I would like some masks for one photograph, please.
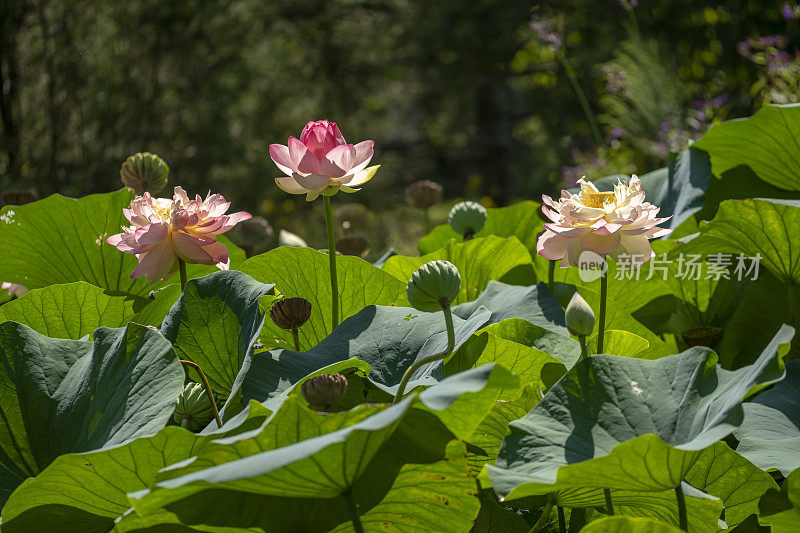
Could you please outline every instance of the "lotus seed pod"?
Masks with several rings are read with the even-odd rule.
[[[135,154],[129,157],[123,164],[120,171],[121,179],[124,185],[133,189],[137,195],[141,195],[146,191],[154,195],[158,194],[166,187],[169,173],[169,168],[165,162],[158,155],[147,152]]]
[[[354,235],[352,236],[342,237],[336,241],[336,250],[342,254],[361,257],[368,249],[368,241],[363,235]]]
[[[177,399],[173,417],[174,422],[191,431],[198,431],[206,426],[214,417],[214,412],[206,392],[202,385],[198,383],[189,383],[184,388]]]
[[[312,305],[307,299],[297,297],[285,298],[280,300],[275,303],[270,311],[270,317],[277,326],[286,330],[292,330],[301,326],[308,320],[311,314]]]
[[[723,332],[722,328],[711,326],[697,326],[683,331],[681,334],[683,340],[689,347],[698,346],[712,347],[719,339]]]
[[[595,316],[590,306],[577,291],[573,295],[566,309],[565,314],[566,327],[572,335],[585,337],[591,335],[595,321]]]
[[[450,262],[438,260],[427,263],[414,272],[407,286],[407,297],[412,306],[421,311],[430,312],[435,312],[447,307],[458,295],[460,288],[460,276],[456,267]]]
[[[306,381],[301,386],[301,393],[308,403],[315,406],[322,406],[327,412],[334,405],[341,401],[347,391],[348,385],[347,379],[343,374],[336,373],[317,376]]]
[[[441,185],[430,180],[421,180],[413,183],[405,189],[405,198],[407,203],[412,206],[422,209],[427,209],[441,201],[443,193],[443,189]]]
[[[278,240],[278,246],[301,247],[306,247],[307,243],[303,239],[297,235],[288,231],[281,229],[279,233]]]
[[[334,218],[336,225],[344,230],[362,232],[371,228],[374,223],[374,213],[362,204],[350,202],[338,206],[334,214]]]
[[[260,253],[262,253],[273,247],[275,243],[275,236],[273,228],[265,218],[260,216],[258,216],[243,221],[236,225],[234,232],[232,236],[235,243],[243,249],[248,257]]]
[[[38,200],[38,196],[35,192],[28,190],[10,190],[0,194],[0,207],[8,205],[20,206],[26,204],[31,203]]]
[[[465,201],[457,204],[452,208],[449,214],[449,223],[452,229],[457,233],[464,236],[467,240],[471,239],[476,233],[482,229],[485,223],[487,215],[486,209],[478,203],[470,201]]]

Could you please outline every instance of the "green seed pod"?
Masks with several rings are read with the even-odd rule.
[[[248,257],[264,252],[271,248],[275,245],[276,240],[273,228],[265,218],[260,216],[256,216],[238,223],[230,236],[235,243],[243,249]]]
[[[722,328],[711,326],[698,326],[682,331],[681,335],[684,342],[690,347],[699,346],[712,347],[719,339],[723,332]]]
[[[449,223],[452,229],[457,233],[464,236],[466,240],[470,239],[479,231],[483,228],[487,217],[487,211],[483,206],[475,202],[469,201],[457,203],[452,209],[449,214]]]
[[[405,198],[407,203],[412,206],[422,209],[427,209],[441,201],[443,193],[443,189],[441,185],[430,180],[421,180],[413,183],[405,189]]]
[[[158,194],[166,187],[169,173],[169,168],[165,162],[158,155],[147,152],[135,154],[129,157],[123,164],[120,171],[121,179],[124,185],[133,189],[137,195],[141,195],[146,191],[154,195]]]
[[[291,298],[285,298],[280,300],[275,303],[270,311],[270,317],[277,326],[286,330],[290,330],[301,327],[310,317],[312,308],[312,304],[304,298],[296,297]]]
[[[414,272],[407,286],[407,297],[412,306],[421,311],[430,312],[439,311],[448,306],[458,295],[460,288],[460,276],[456,267],[450,262],[437,260],[427,263]]]
[[[336,241],[336,250],[343,255],[348,255],[361,257],[368,249],[369,244],[366,238],[362,235],[352,235],[350,236],[342,237]]]
[[[336,373],[337,374],[325,374],[310,379],[304,382],[301,386],[301,393],[308,403],[315,406],[322,406],[327,412],[334,405],[341,401],[347,391],[348,385],[347,379],[344,375]]]
[[[566,327],[571,334],[577,336],[587,336],[591,334],[595,323],[595,316],[589,304],[582,298],[580,294],[576,291],[573,295],[566,309],[565,314]]]
[[[214,419],[214,412],[206,392],[202,385],[198,383],[189,383],[184,388],[177,400],[173,416],[174,422],[191,431],[198,431],[204,427]]]

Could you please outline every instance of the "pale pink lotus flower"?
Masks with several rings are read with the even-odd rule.
[[[21,297],[27,293],[28,289],[24,285],[7,282],[3,282],[0,285],[0,289],[4,290],[8,290],[8,294],[11,296]]]
[[[209,193],[204,201],[198,194],[192,201],[181,187],[175,187],[173,199],[154,198],[147,192],[134,198],[129,209],[122,209],[131,226],[123,228],[123,233],[108,237],[107,242],[123,252],[136,255],[140,262],[130,278],[136,279],[146,274],[149,283],[169,277],[179,269],[178,258],[188,263],[213,264],[226,271],[230,266],[227,247],[216,240],[216,236],[226,232],[240,222],[251,218],[251,214],[244,212],[225,215],[230,205],[222,195]]]
[[[308,122],[301,132],[299,139],[290,136],[287,145],[271,144],[269,148],[270,157],[276,165],[287,176],[274,179],[277,186],[289,194],[306,194],[306,201],[312,201],[321,194],[331,196],[340,190],[349,193],[358,191],[358,187],[369,181],[374,175],[380,165],[367,167],[373,155],[373,140],[363,141],[355,145],[347,143],[336,124],[327,120]]]
[[[546,231],[538,238],[537,253],[550,260],[561,260],[560,267],[578,266],[580,254],[587,250],[603,256],[609,255],[616,260],[623,254],[628,254],[631,265],[640,265],[649,261],[653,253],[649,240],[669,234],[672,230],[656,226],[670,218],[656,218],[659,208],[645,201],[645,193],[641,189],[641,180],[634,174],[628,184],[618,180],[613,192],[600,192],[593,184],[582,179],[578,181],[581,188],[579,194],[573,194],[565,190],[561,194],[561,199],[557,202],[547,195],[543,195],[543,212],[552,222],[545,224]]]

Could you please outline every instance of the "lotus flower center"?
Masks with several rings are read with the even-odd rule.
[[[605,203],[609,202],[613,203],[615,200],[615,194],[612,192],[598,192],[596,193],[583,193],[580,195],[581,201],[585,206],[593,208],[603,208]]]

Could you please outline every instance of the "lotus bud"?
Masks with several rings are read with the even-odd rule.
[[[347,391],[348,385],[347,379],[343,374],[336,373],[317,376],[306,381],[301,386],[301,392],[303,396],[309,404],[324,407],[325,411],[330,411],[331,407],[341,401]]]
[[[275,236],[273,228],[265,218],[260,216],[257,216],[239,223],[236,227],[232,236],[237,245],[243,249],[248,257],[256,254],[264,252],[275,245]]]
[[[460,288],[460,276],[456,267],[450,262],[438,260],[427,263],[414,272],[407,286],[407,297],[412,306],[421,311],[430,312],[436,312],[448,307],[458,295]]]
[[[341,254],[361,257],[368,249],[368,241],[363,235],[354,235],[352,236],[342,237],[336,241],[336,250],[340,252]]]
[[[566,309],[565,314],[566,327],[571,334],[580,337],[585,337],[591,335],[595,321],[595,316],[590,306],[577,291],[573,295]]]
[[[303,239],[297,235],[288,231],[281,229],[279,233],[278,240],[278,246],[301,247],[306,247],[307,243]]]
[[[135,154],[129,157],[123,164],[120,171],[121,179],[124,185],[133,189],[137,195],[141,195],[146,191],[154,195],[159,193],[166,187],[169,173],[169,168],[165,162],[158,155],[147,152]]]
[[[413,183],[405,189],[405,197],[406,201],[409,205],[425,210],[441,201],[443,193],[443,189],[441,185],[430,180],[421,180]]]
[[[189,383],[184,388],[177,399],[173,417],[174,422],[191,431],[198,431],[203,428],[214,419],[214,411],[210,403],[207,393],[201,384],[197,383]]]
[[[0,194],[0,207],[10,205],[19,206],[37,201],[39,196],[34,192],[29,190],[10,190]]]
[[[270,317],[276,325],[282,329],[291,330],[298,328],[304,324],[309,318],[311,314],[312,305],[307,299],[297,297],[285,298],[280,300],[275,303],[270,311]]]
[[[469,240],[479,231],[483,228],[487,217],[487,212],[485,208],[478,203],[470,201],[465,201],[457,204],[452,208],[449,214],[449,223],[452,229],[457,233],[463,235],[465,240]]]
[[[681,334],[683,341],[690,347],[699,346],[712,347],[719,339],[724,331],[721,328],[713,326],[697,326],[683,331]]]

